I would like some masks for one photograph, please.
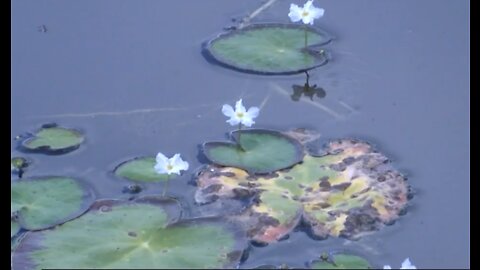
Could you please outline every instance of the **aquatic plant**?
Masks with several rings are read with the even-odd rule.
[[[112,268],[121,269],[143,268],[168,269],[183,268],[187,269],[208,268],[233,268],[237,266],[247,245],[245,233],[234,224],[225,222],[219,218],[201,218],[186,220],[180,220],[181,212],[178,201],[170,198],[155,196],[146,196],[132,201],[112,200],[101,200],[96,202],[87,213],[76,219],[49,230],[28,232],[15,250],[12,259],[13,269],[72,268]]]
[[[326,155],[321,156],[305,155],[302,162],[288,169],[280,170],[263,175],[256,175],[238,168],[210,165],[200,172],[196,181],[198,188],[195,195],[196,203],[207,204],[217,200],[236,199],[250,199],[249,207],[243,214],[232,218],[248,227],[250,237],[257,242],[268,243],[277,241],[286,235],[302,221],[308,226],[310,235],[320,238],[331,236],[340,236],[350,238],[356,238],[366,232],[377,230],[386,224],[390,224],[397,218],[406,205],[408,189],[404,177],[390,166],[386,157],[376,151],[367,143],[350,140],[337,140],[329,143],[325,149]]]
[[[301,8],[295,4],[292,3],[290,6],[290,11],[288,15],[292,22],[296,22],[301,21],[305,24],[309,24],[312,25],[314,24],[314,20],[319,18],[323,16],[325,11],[324,9],[315,7],[313,4],[313,0],[311,0],[306,2],[302,8]]]
[[[229,135],[236,143],[228,142],[207,142],[203,144],[202,150],[207,159],[216,164],[226,166],[231,166],[244,169],[252,173],[269,173],[280,169],[287,168],[301,161],[304,155],[303,146],[296,140],[277,131],[260,129],[250,129],[246,130],[240,130],[234,131]]]
[[[28,230],[39,230],[49,228],[75,218],[84,213],[90,206],[93,202],[95,197],[91,188],[75,179],[69,177],[55,176],[49,177],[41,177],[25,179],[12,182],[11,187],[11,214],[21,227]]]
[[[118,177],[137,182],[155,182],[166,181],[170,178],[168,174],[159,174],[155,169],[156,161],[156,157],[139,157],[120,163],[114,170],[114,175]]]
[[[222,106],[222,113],[226,116],[231,118],[225,122],[233,126],[238,124],[240,130],[242,124],[250,128],[255,122],[252,120],[259,115],[259,107],[252,107],[247,110],[242,103],[242,98],[236,102],[235,107],[235,111],[230,105],[226,104]]]
[[[402,263],[401,267],[399,268],[402,269],[417,269],[415,265],[413,265],[409,259],[410,258],[406,258]],[[392,269],[390,265],[386,265],[382,268],[385,269]]]
[[[156,157],[156,163],[154,167],[155,171],[159,174],[165,174],[169,175],[174,174],[180,175],[181,170],[188,170],[189,166],[188,162],[184,161],[178,153],[173,156],[172,158],[168,158],[163,154],[159,152]]]
[[[268,75],[294,74],[303,72],[320,66],[326,64],[328,60],[326,55],[323,50],[319,51],[316,47],[327,44],[332,40],[331,36],[322,30],[304,25],[271,23],[273,24],[253,24],[240,29],[221,34],[204,45],[203,55],[209,60],[222,66],[249,73]],[[304,42],[305,34],[308,38],[307,47]]]
[[[25,152],[35,152],[47,154],[64,154],[72,151],[78,148],[85,139],[82,133],[78,130],[61,127],[56,124],[45,124],[33,134],[31,134],[21,141],[18,149]]]
[[[327,254],[329,255],[322,254],[319,259],[313,261],[308,264],[309,269],[370,269],[372,268],[369,262],[365,259],[359,256],[355,255],[340,253],[336,253],[334,254]]]

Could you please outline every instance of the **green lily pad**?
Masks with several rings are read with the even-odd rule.
[[[240,149],[236,143],[222,142],[208,142],[203,145],[203,152],[208,159],[213,163],[225,166],[231,166],[244,169],[252,173],[267,173],[289,167],[301,161],[304,155],[303,146],[297,141],[277,131],[258,129],[249,129],[247,130],[235,131],[231,133],[231,137],[237,141],[240,133]]]
[[[363,258],[355,255],[341,254],[332,255],[332,260],[324,260],[320,259],[312,262],[309,267],[311,269],[370,269],[372,268],[369,262]]]
[[[141,182],[155,182],[164,181],[168,180],[170,176],[167,174],[160,174],[155,171],[154,167],[156,163],[155,157],[140,157],[125,162],[116,167],[114,171],[114,174],[119,177],[134,181]]]
[[[21,228],[19,224],[12,218],[11,223],[11,236],[12,238],[19,232]]]
[[[205,44],[203,52],[207,59],[223,66],[244,72],[269,75],[284,74],[293,74],[303,72],[325,64],[328,60],[325,54],[313,48],[315,46],[320,46],[326,44],[332,40],[330,35],[316,28],[294,24],[254,24],[247,27],[222,34]],[[308,37],[307,47],[305,50],[305,32]]]
[[[372,149],[367,143],[349,140],[340,140],[329,143],[326,149],[326,155],[318,157],[306,155],[302,163],[287,169],[260,176],[251,174],[246,171],[232,167],[208,166],[198,174],[195,199],[196,203],[207,204],[217,200],[227,200],[236,199],[243,200],[251,198],[253,202],[243,214],[231,218],[247,226],[251,239],[263,243],[271,243],[281,239],[295,228],[301,220],[310,228],[309,234],[317,238],[324,238],[330,236],[340,236],[353,239],[359,237],[365,233],[375,231],[397,219],[404,209],[408,200],[408,187],[403,176],[392,168],[386,157]]]
[[[16,216],[18,222],[22,228],[29,230],[38,230],[45,229],[60,224],[77,217],[86,211],[94,201],[94,195],[91,189],[78,181],[67,177],[53,176],[51,177],[46,177],[26,179],[12,182],[11,187],[11,208],[12,216]]]
[[[56,124],[48,124],[43,126],[34,134],[28,137],[20,143],[20,150],[27,152],[38,152],[48,154],[63,154],[77,149],[84,140],[84,136],[80,131],[57,126]]]
[[[177,203],[163,197],[149,196],[147,199],[143,198],[132,201],[106,200],[97,202],[87,213],[76,219],[50,230],[29,232],[14,252],[13,259],[13,269],[72,268],[102,268],[119,269],[150,268],[161,269],[234,268],[240,261],[243,251],[246,247],[245,235],[233,224],[225,222],[217,218],[203,218],[178,221],[180,210]]]

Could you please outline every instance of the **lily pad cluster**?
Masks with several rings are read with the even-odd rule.
[[[330,35],[323,31],[316,28],[291,24],[276,24],[253,24],[249,26],[222,34],[206,43],[204,47],[204,55],[210,60],[225,67],[231,68],[243,72],[269,75],[290,74],[300,73],[317,67],[325,64],[328,60],[325,54],[321,51],[315,48],[329,43],[332,39]],[[304,40],[306,34],[308,40],[306,48]]]
[[[375,231],[397,219],[407,204],[408,189],[404,176],[390,166],[386,157],[375,150],[367,143],[347,139],[330,142],[325,149],[325,155],[321,156],[305,155],[301,163],[289,168],[262,175],[251,173],[236,167],[225,167],[212,164],[200,172],[196,181],[198,188],[195,195],[196,203],[205,204],[218,200],[239,199],[249,201],[249,207],[243,214],[231,218],[247,226],[251,239],[261,243],[271,243],[277,241],[288,234],[302,221],[307,225],[312,236],[319,238],[331,236],[340,236],[354,239],[365,232]]]
[[[69,268],[73,266],[77,268],[123,268],[166,268],[212,268],[235,267],[239,262],[246,245],[244,233],[233,224],[224,222],[218,218],[202,218],[186,220],[180,220],[181,210],[176,200],[164,197],[152,196],[146,196],[133,201],[109,200],[101,200],[96,202],[87,213],[76,219],[50,230],[36,231],[27,233],[16,249],[13,258],[13,269]]]
[[[365,259],[359,256],[350,254],[343,253],[339,253],[331,254],[324,253],[317,259],[307,263],[307,267],[301,269],[372,269],[371,264]],[[278,266],[274,265],[260,265],[252,269],[297,269],[284,264]]]

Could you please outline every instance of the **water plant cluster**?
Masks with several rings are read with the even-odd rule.
[[[63,176],[22,177],[22,172],[29,166],[28,158],[12,157],[12,172],[19,177],[11,182],[11,224],[12,250],[12,269],[70,268],[234,268],[247,258],[246,251],[249,243],[274,244],[287,236],[302,223],[307,225],[309,235],[316,239],[339,237],[355,239],[394,223],[405,211],[410,195],[405,177],[392,166],[387,158],[366,142],[349,139],[341,139],[328,142],[321,151],[310,152],[304,133],[251,128],[261,111],[258,107],[245,108],[241,98],[233,106],[225,104],[220,111],[227,117],[226,123],[239,128],[230,133],[229,141],[204,142],[201,147],[201,153],[209,162],[195,174],[196,191],[194,199],[197,204],[206,205],[220,201],[235,200],[242,203],[241,211],[206,217],[187,219],[182,217],[182,203],[169,195],[167,183],[183,173],[189,173],[190,165],[177,153],[170,158],[161,152],[154,156],[140,156],[118,164],[112,172],[115,177],[136,183],[151,184],[164,183],[163,194],[136,197],[131,200],[109,199],[97,199],[92,188],[79,179]],[[292,74],[306,71],[325,64],[328,59],[315,48],[331,41],[331,37],[323,31],[312,27],[314,20],[323,16],[324,10],[314,6],[311,0],[302,7],[292,4],[288,15],[292,21],[304,24],[256,24],[222,34],[206,43],[204,47],[204,56],[220,65],[245,72],[261,74]],[[53,155],[66,154],[79,148],[85,140],[85,134],[79,130],[48,124],[20,139],[18,149],[27,154],[32,152]],[[372,269],[375,265],[359,255],[333,251],[303,263],[310,269]],[[127,187],[127,192],[140,193],[142,189],[134,184]],[[416,269],[407,258],[402,265],[402,269]],[[260,266],[257,268],[284,268],[289,266]]]

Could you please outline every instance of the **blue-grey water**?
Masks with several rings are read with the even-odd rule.
[[[28,156],[15,150],[14,137],[48,122],[81,129],[86,133],[87,141],[79,150],[62,156],[28,155],[34,163],[24,176],[49,175],[68,175],[83,179],[94,187],[98,198],[127,197],[120,192],[127,182],[112,177],[109,173],[118,163],[136,156],[180,153],[191,165],[191,170],[171,183],[171,193],[181,198],[194,209],[192,196],[196,188],[187,184],[196,168],[202,165],[198,157],[198,143],[223,139],[225,132],[231,130],[220,110],[222,105],[242,98],[247,107],[263,105],[255,127],[285,130],[297,127],[306,127],[318,130],[323,141],[335,138],[351,137],[367,140],[392,159],[395,167],[407,175],[416,193],[408,212],[393,225],[355,242],[332,238],[322,241],[314,241],[301,232],[293,233],[288,240],[262,248],[254,247],[242,267],[285,263],[298,268],[324,251],[343,249],[362,254],[378,266],[389,264],[396,268],[408,256],[418,268],[467,268],[470,264],[470,162],[469,25],[470,3],[465,0],[382,1],[378,0],[315,1],[326,13],[315,25],[333,34],[337,39],[326,47],[332,58],[330,63],[311,72],[311,82],[326,90],[326,98],[295,102],[290,99],[291,85],[304,83],[304,75],[282,76],[263,76],[244,74],[210,64],[201,56],[201,43],[234,24],[232,18],[241,18],[262,4],[257,0],[228,1],[222,0],[186,1],[97,1],[24,0],[12,2],[11,155]],[[281,0],[255,18],[252,22],[288,22],[289,1]],[[161,187],[149,187],[143,194],[158,193]]]

